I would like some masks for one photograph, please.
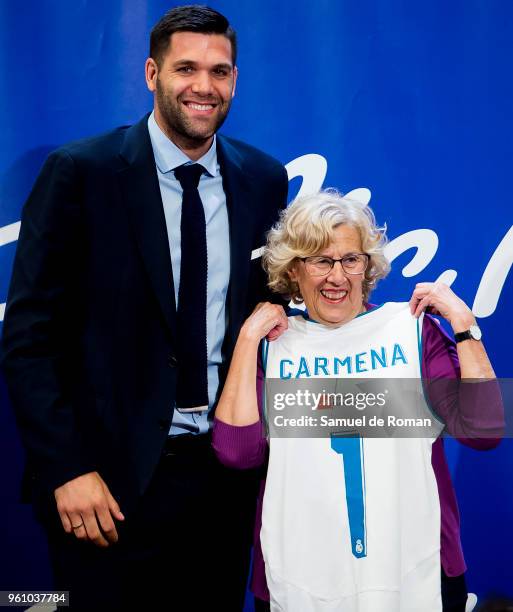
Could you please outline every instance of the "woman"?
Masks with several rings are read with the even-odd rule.
[[[355,487],[348,472],[342,477],[341,443],[327,439],[272,439],[263,507],[262,530],[256,517],[253,592],[261,599],[269,599],[262,572],[261,541],[272,610],[317,611],[441,610],[440,573],[445,610],[464,610],[466,597],[457,508],[440,440],[417,439],[360,441],[357,451],[365,460],[366,500],[359,520],[355,520],[350,490]],[[282,363],[293,364],[298,355],[335,357],[343,345],[345,354],[363,355],[369,346],[369,339],[382,345],[398,339],[409,355],[389,377],[405,377],[446,378],[494,379],[494,373],[481,341],[466,337],[476,322],[470,310],[447,286],[435,283],[418,283],[408,306],[392,303],[375,310],[367,302],[371,290],[389,270],[383,252],[385,238],[369,208],[343,198],[332,190],[296,200],[283,214],[279,224],[270,232],[264,258],[271,288],[298,303],[305,302],[307,315],[296,314],[288,319],[280,305],[260,304],[242,327],[214,422],[214,446],[222,462],[237,467],[255,467],[266,462],[268,446],[261,423],[262,370],[257,365],[259,342],[268,337],[266,376],[279,378],[283,373]],[[477,421],[476,403],[468,400],[469,385],[461,385],[459,392],[447,397],[428,398],[452,435],[469,437]],[[462,338],[456,349],[433,320],[421,314],[427,309],[444,317]],[[494,401],[488,401],[490,432],[501,429],[501,401],[491,393]],[[464,440],[475,448],[489,448],[497,444],[494,439]],[[422,326],[422,355],[417,354],[417,318]],[[388,461],[397,467],[388,474],[381,466]],[[345,487],[347,506],[339,492]],[[383,483],[391,486],[391,492],[383,492]],[[344,456],[344,471],[351,462]]]

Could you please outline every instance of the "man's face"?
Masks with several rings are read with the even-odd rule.
[[[146,71],[147,81],[149,89],[155,92],[155,113],[157,121],[169,137],[193,141],[204,142],[212,137],[222,124],[227,116],[235,90],[237,71],[232,62],[231,42],[223,35],[188,32],[177,32],[172,35],[170,44],[158,67],[152,58],[147,60]]]

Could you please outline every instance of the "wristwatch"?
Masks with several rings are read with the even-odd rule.
[[[482,333],[480,329],[477,325],[471,325],[469,329],[465,331],[454,334],[455,342],[457,343],[461,342],[465,340],[472,339],[478,341],[482,339]]]

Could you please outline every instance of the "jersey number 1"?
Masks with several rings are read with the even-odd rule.
[[[343,457],[345,484],[352,553],[356,558],[367,557],[366,529],[365,524],[365,490],[363,448],[363,440],[359,437],[349,437],[339,434],[332,434],[331,441],[331,448]]]

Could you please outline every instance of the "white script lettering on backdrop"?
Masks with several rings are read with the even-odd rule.
[[[472,309],[475,317],[484,318],[492,315],[496,309],[506,278],[513,264],[513,225],[508,230],[489,260],[477,289]],[[437,234],[432,229],[414,229],[393,239],[386,245],[385,254],[391,263],[409,249],[417,248],[410,262],[402,268],[403,277],[412,277],[421,273],[434,258],[438,249],[439,241]],[[313,193],[321,189],[327,173],[328,162],[323,156],[316,154],[307,154],[294,159],[286,165],[289,181],[297,177],[302,177],[302,183],[297,196]],[[20,231],[20,221],[0,228],[0,247],[16,241]],[[371,200],[371,191],[366,188],[357,188],[344,195],[367,205]],[[448,268],[436,279],[451,285],[457,277],[457,271]],[[252,251],[252,259],[261,256],[263,247]],[[0,321],[4,319],[5,303],[0,303]]]

